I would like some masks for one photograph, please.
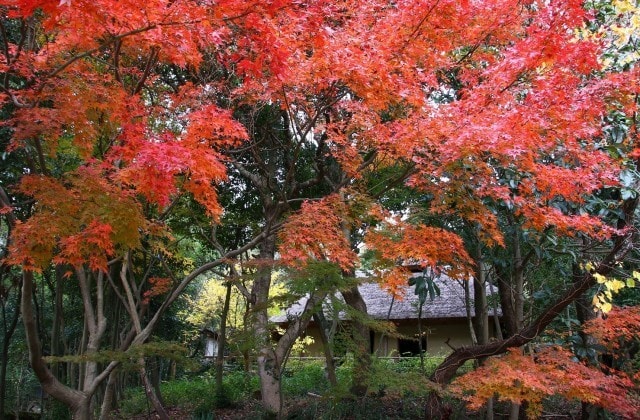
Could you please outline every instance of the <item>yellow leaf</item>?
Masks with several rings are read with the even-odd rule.
[[[609,282],[607,286],[610,290],[614,292],[614,293],[625,287],[627,285],[623,282],[619,280],[615,279],[613,281]]]
[[[608,302],[606,302],[601,305],[601,309],[603,313],[607,313],[611,311],[612,307],[612,304]]]
[[[627,0],[623,0],[619,1],[615,1],[614,4],[615,7],[619,13],[623,13],[632,12],[636,11],[637,9],[635,5],[635,1]]]
[[[632,274],[633,278],[639,281],[640,281],[640,272],[636,271],[635,270]]]
[[[630,288],[636,287],[635,286],[635,280],[632,278],[628,278],[626,281],[626,286]]]

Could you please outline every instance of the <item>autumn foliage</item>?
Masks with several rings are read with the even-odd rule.
[[[376,258],[375,271],[393,294],[407,274],[399,266],[413,264],[444,270],[457,278],[468,278],[473,268],[460,232],[446,222],[436,226],[385,208],[384,193],[397,188],[412,189],[432,218],[456,221],[476,229],[484,246],[501,247],[506,244],[497,209],[506,207],[524,230],[604,240],[617,233],[586,205],[592,194],[619,184],[619,173],[627,162],[607,152],[602,120],[611,111],[631,116],[636,111],[637,73],[608,73],[601,58],[607,37],[584,30],[595,16],[581,1],[457,0],[344,1],[252,0],[3,0],[0,10],[16,26],[10,37],[5,26],[1,62],[0,98],[12,115],[5,122],[12,132],[8,153],[25,153],[23,174],[11,192],[28,204],[11,203],[22,218],[11,233],[10,253],[3,262],[33,273],[59,263],[107,273],[110,261],[119,260],[159,238],[170,242],[168,216],[182,198],[191,200],[212,229],[225,230],[225,203],[219,194],[241,177],[258,189],[265,217],[233,256],[262,246],[279,234],[276,251],[283,264],[299,269],[312,260],[329,261],[348,273],[358,267],[358,250],[348,234],[357,234]],[[557,393],[630,413],[621,400],[604,400],[605,389],[622,399],[629,381],[602,376],[602,388],[586,383],[592,368],[571,361],[563,350],[549,349],[530,357],[513,352],[476,372],[478,382],[499,368],[503,382],[489,383],[470,398],[476,404],[498,391],[515,401],[528,399],[534,412],[542,396]],[[278,110],[287,141],[265,151],[258,139],[259,130],[246,115],[268,106]],[[166,295],[172,284],[164,277],[156,277],[147,298]],[[278,158],[292,161],[291,170],[273,169]],[[623,140],[630,157],[639,153],[631,138]],[[537,373],[519,380],[513,365]],[[379,177],[388,168],[401,168],[393,180]],[[384,188],[377,192],[370,181],[379,179]],[[507,385],[521,394],[508,394]]]
[[[624,373],[609,369],[605,371],[576,360],[572,352],[557,346],[551,346],[539,350],[532,354],[523,354],[521,349],[513,349],[505,356],[492,359],[485,365],[457,379],[452,385],[451,389],[468,401],[470,409],[479,409],[491,398],[496,395],[501,399],[520,404],[524,402],[528,403],[528,414],[534,418],[541,415],[543,398],[555,395],[596,405],[628,418],[636,416],[640,407],[637,392],[637,385]]]
[[[225,180],[224,152],[248,139],[246,131],[229,113],[207,99],[217,90],[242,100],[270,100],[315,119],[313,97],[324,98],[333,118],[325,123],[328,149],[347,175],[357,180],[368,165],[364,156],[373,152],[379,166],[402,160],[414,166],[407,184],[431,196],[433,213],[455,214],[481,226],[487,243],[503,243],[490,203],[502,202],[514,207],[528,228],[543,229],[553,225],[560,232],[600,233],[603,227],[596,218],[563,212],[557,201],[580,207],[586,194],[616,182],[615,163],[593,143],[584,141],[600,134],[600,116],[617,103],[624,104],[624,92],[612,92],[612,80],[592,75],[599,70],[599,42],[575,34],[589,16],[578,1],[537,5],[514,2],[410,1],[390,5],[385,2],[199,2],[181,0],[147,2],[141,7],[136,2],[84,1],[12,1],[5,4],[9,17],[27,19],[38,9],[43,12],[41,40],[30,49],[19,43],[8,45],[3,66],[7,75],[25,80],[23,89],[4,84],[3,96],[17,107],[11,123],[14,129],[12,149],[37,146],[43,157],[59,155],[64,143],[84,159],[82,173],[101,179],[88,181],[99,188],[81,192],[87,201],[108,193],[132,198],[139,197],[163,210],[179,194],[190,193],[216,221],[222,212],[215,186]],[[235,71],[244,81],[231,91],[215,83],[202,85],[188,83],[165,90],[157,68],[166,64],[194,70],[203,65],[205,56],[217,58],[219,67]],[[24,238],[10,261],[42,266],[55,243],[83,233],[91,220],[38,238],[46,243],[29,245]],[[120,227],[111,219],[111,231],[93,244],[93,249],[109,256],[121,241],[117,232],[144,229],[137,215],[138,227]],[[34,169],[44,175],[24,183],[21,191],[37,195],[50,180],[44,160]],[[337,250],[341,245],[334,241],[325,245],[344,266],[348,258]],[[447,256],[413,255],[427,261],[451,261],[458,249]],[[94,258],[86,248],[82,258],[60,257],[76,264]],[[439,236],[428,227],[416,227],[415,235]],[[49,203],[49,208],[64,207],[65,203]],[[27,231],[35,218],[19,228]]]

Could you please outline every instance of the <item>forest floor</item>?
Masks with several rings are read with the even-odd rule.
[[[371,398],[367,398],[368,401],[342,401],[338,403],[331,403],[314,396],[307,396],[288,401],[284,418],[288,420],[382,420],[393,419],[398,420],[425,419],[423,400],[419,399]],[[252,399],[230,408],[217,409],[211,413],[203,413],[196,415],[180,408],[168,409],[170,419],[201,420],[257,420],[266,418],[258,400]],[[545,419],[580,419],[580,404],[564,401],[556,401],[544,411],[541,417]],[[455,420],[480,419],[485,418],[483,413],[476,413],[468,412],[461,404],[454,404],[451,408],[450,419]],[[494,414],[494,419],[509,419],[508,407],[503,404],[497,404]],[[149,420],[158,418],[155,413],[151,412],[136,416],[132,420]],[[115,417],[123,420],[125,417]]]

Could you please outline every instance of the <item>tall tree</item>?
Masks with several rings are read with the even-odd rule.
[[[442,217],[455,216],[475,226],[485,246],[502,246],[506,241],[492,206],[497,202],[508,207],[524,230],[604,238],[612,233],[598,217],[564,210],[570,205],[581,205],[589,194],[618,181],[619,162],[601,150],[602,116],[613,106],[630,113],[635,83],[621,84],[624,75],[601,74],[600,42],[576,33],[591,17],[579,1],[552,2],[427,0],[346,2],[154,0],[147,2],[96,0],[15,0],[4,4],[3,24],[21,27],[16,38],[3,31],[2,96],[15,110],[9,122],[14,132],[8,152],[26,151],[23,177],[15,191],[32,196],[35,203],[8,202],[17,212],[28,207],[34,214],[14,228],[7,263],[23,268],[22,307],[33,367],[48,393],[72,406],[78,418],[89,417],[91,397],[119,363],[115,360],[99,373],[88,362],[82,390],[70,389],[57,382],[42,359],[30,303],[34,274],[54,263],[72,266],[71,274],[79,283],[92,351],[99,348],[105,326],[103,286],[118,292],[129,317],[127,346],[145,342],[165,310],[195,277],[251,249],[259,249],[255,280],[243,291],[252,304],[264,404],[269,411],[281,413],[280,368],[291,344],[306,325],[324,295],[336,288],[334,275],[316,276],[306,286],[310,303],[275,345],[269,342],[268,297],[277,261],[295,272],[326,264],[344,273],[353,272],[359,261],[348,236],[359,235],[376,254],[378,273],[391,292],[407,277],[398,261],[445,269],[454,277],[469,277],[473,264],[453,227],[414,223],[385,208],[384,196],[376,193],[405,183],[429,197],[429,212]],[[183,278],[169,275],[153,284],[132,269],[136,253],[162,254],[162,243],[171,241],[166,217],[179,206],[182,195],[192,197],[215,228],[218,254]],[[238,231],[237,225],[227,225],[222,206],[243,199],[257,212],[251,229]],[[370,189],[367,176],[398,165],[408,169],[397,177],[381,177],[384,185]],[[143,325],[144,290],[164,299]],[[434,379],[444,383],[467,353],[446,361]],[[51,162],[66,153],[73,161],[54,172]],[[589,273],[570,292],[572,297],[593,279]],[[523,303],[515,296],[516,331]],[[220,190],[240,191],[240,195],[217,195]],[[513,182],[503,182],[502,172],[512,174]],[[554,318],[554,306],[541,319]],[[243,239],[225,243],[222,237]]]

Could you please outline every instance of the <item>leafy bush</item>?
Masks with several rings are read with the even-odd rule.
[[[223,379],[223,390],[229,400],[235,404],[247,399],[260,389],[259,379],[256,375],[242,371],[234,371],[232,372],[226,373]]]
[[[227,407],[236,405],[240,402],[250,397],[259,387],[258,377],[238,371],[225,374],[222,390],[216,392],[213,380],[208,376],[175,380],[161,384],[162,397],[167,407],[182,407],[201,416],[205,416],[215,408]],[[121,403],[121,414],[126,417],[146,412],[150,407],[142,388],[138,387],[127,390],[125,398]]]
[[[215,390],[213,384],[208,380],[199,379],[193,380],[184,379],[162,383],[161,390],[164,401],[167,407],[178,406],[191,406],[195,408],[205,405],[212,405],[212,398]]]
[[[285,396],[299,396],[307,394],[308,392],[319,393],[325,392],[329,387],[329,385],[325,370],[324,363],[320,361],[316,361],[290,360],[283,374],[282,385],[282,391]]]
[[[324,412],[335,410],[341,414],[334,418],[352,417],[357,418],[371,417],[376,418],[376,398],[370,398],[370,415],[357,416],[366,412],[349,405],[349,389],[352,379],[354,362],[352,357],[346,356],[336,370],[338,388],[331,389],[326,373],[324,360],[313,360],[289,359],[282,376],[282,392],[285,399],[303,397],[310,393],[322,395],[322,399],[312,403],[313,407],[303,410],[306,416],[315,409]],[[171,381],[161,385],[162,395],[167,407],[180,407],[194,414],[195,418],[206,419],[215,408],[233,407],[253,398],[260,388],[258,377],[254,374],[248,374],[241,370],[226,372],[223,381],[223,387],[219,390],[215,389],[213,378],[208,373],[198,377]],[[442,359],[431,357],[425,359],[425,372],[421,371],[419,358],[375,359],[369,386],[370,393],[380,397],[393,399],[400,398],[416,400],[424,397],[429,389],[428,376]],[[150,407],[141,387],[129,390],[121,406],[123,415],[128,416],[145,413]],[[409,405],[404,406],[400,403],[401,411],[411,411]]]

